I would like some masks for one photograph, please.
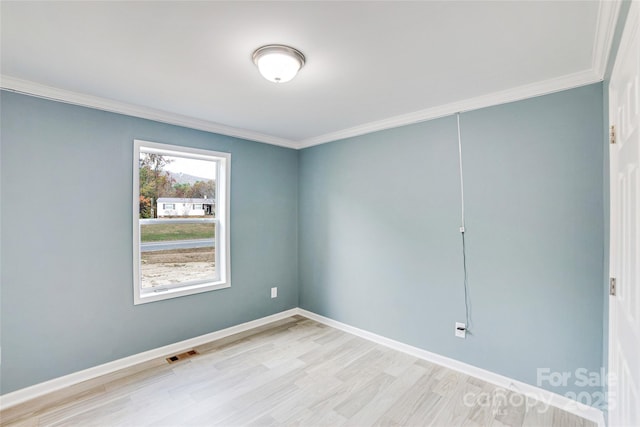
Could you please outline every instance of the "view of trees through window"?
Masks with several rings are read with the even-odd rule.
[[[140,267],[141,288],[157,289],[208,282],[216,279],[215,263],[216,199],[216,161],[161,154],[141,148],[139,155],[139,187]]]

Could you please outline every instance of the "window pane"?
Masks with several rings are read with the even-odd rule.
[[[180,222],[170,219],[158,219],[156,220],[141,220],[140,230],[141,272],[141,288],[146,289],[163,286],[176,286],[216,280],[215,257],[215,221],[190,223]]]
[[[140,218],[185,217],[215,216],[215,210],[217,162],[213,160],[206,160],[153,152],[146,152],[143,147],[139,155],[139,176]]]

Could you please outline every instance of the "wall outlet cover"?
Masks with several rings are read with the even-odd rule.
[[[277,296],[277,287],[272,287],[271,290],[271,298],[276,298]]]
[[[455,336],[461,338],[466,338],[466,326],[464,323],[456,322],[455,327]]]

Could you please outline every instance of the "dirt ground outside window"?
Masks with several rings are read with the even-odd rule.
[[[173,285],[195,280],[215,279],[215,251],[213,247],[206,247],[204,248],[176,249],[172,250],[143,252],[141,254],[141,274],[142,288],[151,288],[165,285]]]

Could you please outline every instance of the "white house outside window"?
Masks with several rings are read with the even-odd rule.
[[[134,145],[133,202],[134,303],[139,304],[230,287],[229,214],[230,154],[200,149],[135,140]]]

